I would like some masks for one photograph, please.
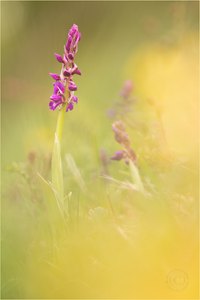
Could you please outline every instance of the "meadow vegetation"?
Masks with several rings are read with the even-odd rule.
[[[3,27],[2,68],[2,245],[2,299],[198,299],[198,156],[197,127],[198,47],[197,42],[198,2],[186,2],[96,2],[30,2],[2,3],[4,15],[2,22]],[[51,90],[51,81],[48,77],[49,70],[61,71],[53,58],[53,53],[62,49],[62,42],[69,28],[76,21],[82,34],[77,60],[83,75],[77,79],[79,102],[73,111],[66,111],[61,148],[64,193],[62,210],[59,206],[51,185],[51,159],[57,111],[51,112],[48,108],[48,101]],[[14,27],[9,27],[9,19]],[[46,20],[54,20],[53,24]]]

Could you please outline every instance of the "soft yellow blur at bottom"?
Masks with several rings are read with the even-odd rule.
[[[127,298],[136,299],[197,299],[198,284],[197,275],[197,265],[194,264],[198,259],[197,242],[191,232],[185,234],[178,232],[176,227],[167,222],[163,221],[157,224],[152,221],[143,221],[139,224],[135,224],[134,220],[126,220],[126,226],[124,227],[114,222],[104,223],[90,220],[88,224],[83,223],[77,231],[72,230],[71,232],[61,234],[60,239],[53,242],[45,238],[33,244],[30,258],[28,262],[27,278],[26,287],[27,297],[56,299],[63,298],[75,298],[80,299],[87,298],[112,298],[123,299]],[[129,233],[128,228],[133,231]]]

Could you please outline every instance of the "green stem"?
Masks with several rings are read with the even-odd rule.
[[[63,174],[62,166],[61,153],[61,143],[63,127],[64,123],[65,111],[65,105],[59,110],[57,124],[55,135],[54,145],[53,149],[52,158],[52,183],[55,193],[58,205],[61,210],[63,209],[64,201],[64,195]]]
[[[61,143],[62,135],[63,128],[64,122],[65,110],[65,106],[64,106],[59,110],[58,114],[57,125],[56,130],[56,134],[58,138],[60,143]]]

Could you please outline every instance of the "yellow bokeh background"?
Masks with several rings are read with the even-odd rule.
[[[136,90],[138,94],[144,102],[150,99],[162,110],[162,119],[169,148],[177,155],[183,155],[193,159],[198,156],[198,126],[199,110],[198,102],[199,92],[198,52],[197,33],[189,32],[186,31],[183,37],[179,38],[178,41],[170,41],[154,43],[141,48],[129,59],[125,68],[125,74],[132,74],[132,78],[135,82]]]

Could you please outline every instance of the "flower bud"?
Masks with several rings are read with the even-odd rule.
[[[74,35],[77,31],[78,33],[78,26],[75,24],[73,24],[69,32],[69,36],[74,37]]]
[[[69,53],[68,56],[69,59],[72,60],[74,59],[74,55],[71,53]]]
[[[73,37],[69,36],[66,44],[66,49],[69,53],[70,50],[70,47],[72,42],[72,38]]]
[[[66,69],[67,70],[64,70],[63,74],[64,76],[69,77],[71,75],[70,71]]]
[[[116,151],[114,155],[114,156],[111,157],[112,160],[117,160],[118,161],[122,159],[123,157],[124,159],[125,153],[123,150],[119,150],[121,151]]]
[[[63,57],[60,55],[56,53],[53,55],[55,55],[55,59],[56,58],[58,62],[63,63]]]
[[[78,97],[76,96],[72,96],[72,100],[74,103],[78,103]]]
[[[73,83],[69,83],[68,89],[71,91],[76,91],[77,90],[77,86]]]
[[[76,69],[72,72],[72,75],[77,74],[77,75],[81,75],[81,72],[78,68]]]
[[[73,103],[71,102],[67,105],[66,111],[67,113],[70,109],[70,111],[73,110]]]
[[[60,80],[60,76],[57,74],[53,73],[49,73],[49,74],[53,79],[57,81],[58,80]]]

